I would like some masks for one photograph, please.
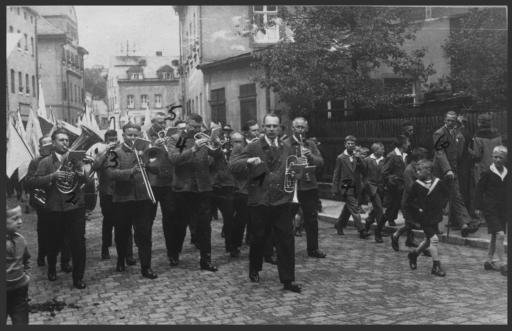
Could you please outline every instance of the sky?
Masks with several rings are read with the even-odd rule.
[[[156,51],[162,51],[164,56],[179,56],[179,22],[178,17],[171,6],[75,6],[78,23],[79,44],[90,53],[84,57],[85,67],[91,67],[95,65],[103,65],[108,68],[110,56],[121,55],[121,42],[125,50],[127,40],[131,50],[135,44],[135,55],[154,55]]]

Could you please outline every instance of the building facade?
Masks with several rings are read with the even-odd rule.
[[[109,114],[109,118],[114,116],[118,124],[122,125],[132,119],[137,123],[142,124],[145,117],[146,107],[150,109],[150,113],[167,112],[167,106],[181,104],[181,94],[179,84],[178,59],[161,55],[163,52],[156,52],[156,56],[139,56],[133,55],[115,56],[111,58],[107,76],[107,95]]]
[[[6,117],[11,112],[15,112],[19,110],[23,121],[27,120],[30,109],[37,109],[38,103],[38,51],[36,41],[36,32],[38,21],[38,13],[30,7],[22,6],[8,6],[6,9],[6,22],[7,34],[17,38],[17,43],[11,53],[7,56],[6,67],[7,80],[6,99]]]
[[[39,70],[42,88],[44,92],[46,109],[52,112],[55,119],[62,120],[72,124],[76,124],[80,115],[84,112],[85,99],[84,80],[84,56],[89,52],[79,45],[77,23],[77,17],[73,6],[34,6],[41,16],[37,31],[37,44],[39,51]]]
[[[286,114],[282,110],[286,105],[279,104],[276,94],[267,89],[260,88],[253,78],[254,72],[250,65],[252,51],[274,44],[282,37],[283,28],[276,23],[270,27],[266,24],[277,17],[277,6],[174,6],[180,21],[180,55],[183,73],[181,78],[184,112],[189,113],[193,112],[202,115],[206,123],[213,121],[231,125],[235,130],[239,130],[248,119],[261,120],[266,113],[271,110]],[[266,26],[265,34],[259,28]]]

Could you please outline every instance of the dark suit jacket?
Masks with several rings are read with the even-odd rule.
[[[249,173],[248,169],[245,169],[236,173],[232,172],[231,169],[232,164],[234,163],[243,151],[246,145],[244,139],[244,145],[239,147],[234,147],[231,153],[229,163],[229,169],[233,177],[235,186],[235,192],[248,195],[248,179]]]
[[[51,175],[60,168],[61,163],[56,156],[54,152],[48,156],[43,158],[39,163],[34,176],[31,181],[31,186],[34,188],[40,188],[45,190],[47,199],[46,208],[48,211],[59,212],[72,210],[85,207],[84,194],[80,188],[81,184],[85,182],[85,176],[79,176],[80,180],[77,189],[73,192],[65,195],[59,192],[54,182],[51,178]]]
[[[38,166],[40,162],[44,157],[45,156],[40,156],[35,159],[31,160],[29,164],[28,171],[24,179],[24,189],[30,192],[29,203],[33,208],[40,209],[39,205],[38,204],[34,202],[33,189],[35,188],[34,183],[35,174],[37,170]]]
[[[407,215],[414,215],[414,221],[418,222],[422,225],[434,225],[442,221],[443,215],[443,211],[449,199],[449,186],[447,182],[442,180],[437,181],[436,185],[430,188],[430,190],[421,185],[421,180],[416,180],[413,184],[405,201],[404,206],[407,210]]]
[[[320,167],[323,166],[324,162],[323,158],[315,142],[308,139],[307,138],[304,142],[306,148],[311,149],[311,155],[308,160],[308,165]],[[312,189],[317,189],[318,185],[315,171],[312,171],[307,178],[303,177],[302,179],[298,181],[298,185],[299,191],[311,190]],[[300,156],[300,145],[292,136],[285,138],[284,143],[291,145],[292,150],[295,155]]]
[[[192,134],[185,132],[173,135],[169,141],[168,148],[168,154],[171,162],[174,166],[173,185],[173,190],[177,192],[205,192],[212,191],[212,187],[213,181],[210,172],[210,167],[213,162],[213,158],[221,158],[223,155],[221,150],[212,151],[205,147],[195,152],[191,151],[195,142]]]
[[[381,159],[377,164],[377,160],[372,158],[368,156],[362,161],[363,167],[363,184],[367,192],[372,196],[374,196],[381,189],[383,185],[382,172],[382,168],[384,163],[384,159]]]
[[[137,163],[136,157],[133,151],[123,143],[112,151],[117,155],[117,166],[114,162],[111,166],[106,168],[106,174],[114,183],[112,202],[122,202],[148,200],[150,199],[147,193],[141,173],[132,174],[132,169]]]
[[[444,126],[434,132],[433,136],[434,148],[434,157],[433,161],[434,165],[434,174],[438,177],[442,177],[449,171],[457,172],[458,162],[463,152],[464,144],[464,136],[454,130],[453,136],[445,126]]]
[[[387,156],[384,162],[382,169],[382,173],[385,185],[392,187],[398,190],[403,190],[404,186],[404,181],[403,176],[406,166],[406,164],[402,157],[393,150]]]
[[[351,189],[355,196],[361,192],[362,182],[362,176],[363,166],[361,158],[353,157],[353,162],[350,161],[350,157],[344,153],[340,153],[336,159],[336,163],[334,172],[333,177],[333,189],[337,192],[341,192],[342,195],[344,195]]]
[[[159,148],[161,149],[160,153],[155,154],[157,155],[155,162],[147,162],[147,153],[144,158],[146,162],[148,178],[152,186],[159,187],[171,187],[173,179],[173,174],[174,170],[172,164],[164,147],[156,147],[154,148]],[[151,127],[147,132],[147,135],[152,144],[158,137],[156,131]],[[171,144],[168,138],[165,144],[169,151]]]
[[[253,206],[261,205],[266,206],[276,206],[291,202],[292,194],[283,191],[286,164],[286,160],[288,156],[293,154],[290,146],[280,141],[278,149],[272,150],[263,136],[256,141],[247,145],[241,153],[230,162],[230,168],[235,175],[240,174],[248,174],[248,205]],[[247,160],[252,157],[260,157],[263,162],[257,166],[247,165]]]

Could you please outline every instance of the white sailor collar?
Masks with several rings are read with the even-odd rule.
[[[500,173],[498,169],[496,167],[494,163],[493,162],[490,166],[490,170],[501,178],[501,179],[503,182],[508,172],[507,168],[504,165],[503,170],[504,171]]]
[[[375,160],[376,160],[377,164],[378,163],[382,160],[385,158],[382,156],[378,158],[376,158],[376,157],[373,152],[369,157]]]
[[[274,143],[276,144],[272,144],[272,141],[266,136],[268,135],[264,135],[265,140],[269,146],[279,147],[279,141],[277,137],[274,139]]]
[[[434,189],[440,181],[439,178],[435,177],[434,177],[430,186],[428,185],[424,182],[419,179],[416,180],[416,184],[417,183],[428,190],[427,196],[428,195],[434,190]]]
[[[407,155],[407,153],[405,152],[402,153],[397,147],[395,147],[394,151],[398,156],[402,156],[401,157],[405,162]]]

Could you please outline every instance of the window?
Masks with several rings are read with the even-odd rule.
[[[12,26],[9,26],[9,32],[12,33],[14,32],[14,30]]]
[[[137,80],[141,79],[142,75],[141,73],[136,72],[132,72],[130,78],[132,80]]]
[[[84,88],[81,89],[82,95],[82,103],[85,102],[85,92]]]
[[[15,89],[15,72],[12,68],[11,71],[11,93],[15,93],[16,92]]]
[[[20,15],[20,7],[16,7],[17,11],[17,15]]]
[[[75,85],[75,102],[78,103],[80,102],[79,93],[78,87],[79,86]]]
[[[211,90],[210,93],[211,98],[210,102],[212,121],[218,123],[219,121],[224,124],[226,123],[226,116],[225,95],[225,91],[224,87],[219,89]]]
[[[66,100],[67,100],[67,93],[66,82],[62,82],[62,89],[63,99]]]
[[[173,77],[172,72],[163,72],[163,79],[166,80],[171,80]]]
[[[240,85],[239,94],[240,104],[241,124],[242,128],[248,120],[257,120],[256,88],[255,84],[246,84],[244,85]]]
[[[134,100],[134,96],[132,95],[128,95],[127,98],[127,108],[132,109],[135,107]]]
[[[35,76],[32,76],[32,82],[33,96],[36,97],[36,89],[35,80]]]
[[[432,7],[428,6],[426,7],[425,8],[425,19],[431,19],[432,17]]]
[[[148,96],[146,95],[141,95],[141,108],[146,109],[144,108],[149,107],[148,100]]]
[[[191,101],[191,106],[192,112],[195,112],[195,107],[194,109],[195,105],[194,100],[193,98]]]
[[[19,39],[17,43],[17,47],[20,51],[21,49],[21,42]],[[22,32],[19,30],[17,30],[17,33],[19,34]]]
[[[31,53],[33,57],[34,55],[34,39],[35,38],[31,37]]]
[[[25,92],[28,96],[30,93],[30,85],[29,76],[27,73],[25,76],[25,80],[26,88]]]
[[[23,10],[24,17],[25,21],[27,18],[27,14],[25,10]]]
[[[253,6],[253,16],[254,24],[259,28],[254,36],[254,41],[257,43],[273,43],[279,41],[279,25],[274,21],[277,17],[277,6]]]
[[[203,111],[203,100],[202,93],[201,91],[199,98],[199,103],[198,108],[199,106],[199,111],[202,115]]]
[[[155,108],[162,108],[162,95],[158,94],[155,94]]]
[[[23,93],[23,79],[22,72],[18,72],[19,87],[19,91],[17,92],[22,93]]]
[[[27,34],[24,34],[25,44],[25,51],[28,51],[28,38]]]
[[[32,25],[33,23],[33,17],[34,16],[30,15],[30,21]]]

